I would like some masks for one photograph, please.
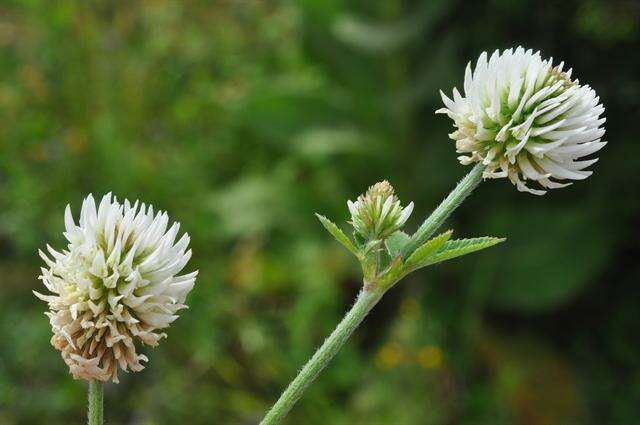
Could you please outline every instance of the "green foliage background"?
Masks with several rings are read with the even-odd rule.
[[[639,194],[640,4],[635,0],[542,1],[370,1],[320,0],[282,1],[76,1],[7,0],[0,8],[0,424],[83,423],[85,412],[85,383],[72,380],[58,353],[49,345],[50,329],[41,303],[30,292],[40,287],[38,247],[63,245],[63,209],[70,202],[76,215],[86,193],[142,199],[168,211],[192,236],[194,257],[189,266],[201,272],[187,309],[158,349],[148,350],[149,366],[140,374],[122,376],[120,385],[106,385],[108,424],[256,423],[299,367],[337,322],[359,289],[359,271],[354,261],[322,228],[312,213],[320,212],[343,226],[347,218],[346,202],[380,179],[390,179],[402,199],[416,201],[411,231],[467,170],[456,162],[449,120],[432,113],[440,105],[438,90],[461,86],[465,64],[483,51],[522,44],[567,61],[580,79],[595,87],[607,109],[607,145],[592,178],[541,198],[519,193],[504,180],[485,182],[448,222],[458,237],[491,234],[509,239],[495,248],[416,273],[393,289],[291,413],[289,424],[635,424],[640,420]]]

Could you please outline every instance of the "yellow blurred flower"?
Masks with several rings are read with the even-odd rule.
[[[398,366],[402,361],[404,357],[404,352],[402,348],[399,344],[395,343],[390,343],[383,346],[377,353],[375,362],[377,367],[381,369],[387,370],[392,369]]]
[[[438,368],[442,365],[443,355],[442,350],[436,346],[431,345],[429,346],[425,346],[420,349],[417,355],[417,361],[423,368],[428,369],[433,369]]]

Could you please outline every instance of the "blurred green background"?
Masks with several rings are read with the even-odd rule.
[[[569,63],[580,80],[594,86],[606,108],[608,146],[602,150],[592,178],[540,198],[518,192],[505,180],[485,182],[448,222],[458,236],[508,236],[506,244],[411,275],[388,294],[288,417],[288,424],[637,424],[640,420],[640,243],[640,144],[637,130],[640,117],[640,2],[631,0],[549,1],[360,1],[330,0],[274,1],[2,1],[0,12],[0,424],[83,423],[85,412],[86,383],[72,380],[59,354],[49,345],[50,331],[45,308],[30,292],[40,288],[37,249],[48,243],[63,248],[63,210],[69,202],[77,216],[83,196],[111,191],[121,198],[142,199],[168,211],[192,236],[194,257],[188,268],[202,271],[185,310],[159,348],[143,350],[151,359],[143,373],[122,375],[120,385],[106,385],[107,420],[112,424],[254,424],[346,310],[360,287],[358,265],[322,228],[312,214],[317,211],[346,226],[346,203],[379,179],[390,179],[405,203],[413,199],[417,206],[408,228],[412,231],[467,170],[456,163],[450,120],[433,114],[440,105],[438,90],[461,86],[465,63],[485,51],[522,44]]]

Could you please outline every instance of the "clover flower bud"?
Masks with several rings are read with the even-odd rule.
[[[178,317],[177,312],[187,307],[184,300],[194,285],[197,272],[178,275],[191,257],[191,250],[187,250],[190,238],[186,233],[176,242],[180,223],[169,224],[169,218],[165,212],[154,213],[153,207],[136,202],[132,205],[126,199],[122,205],[108,193],[97,207],[91,194],[84,200],[78,225],[74,222],[69,205],[65,212],[65,237],[69,242],[66,250],[59,252],[47,245],[50,257],[39,251],[47,266],[39,278],[53,295],[43,295],[34,291],[35,295],[49,304],[50,311],[45,314],[50,318],[53,334],[51,343],[59,351],[75,379],[118,380],[118,369],[140,371],[148,358],[137,352],[136,343],[154,346],[167,334],[157,331],[166,328]]]
[[[398,198],[395,196],[393,187],[386,181],[382,181],[370,187],[365,194],[359,196],[355,202],[349,201],[347,203],[351,216],[351,223],[358,234],[367,240],[382,240],[401,228],[405,223],[409,217],[413,209],[413,201],[403,209]]]
[[[571,79],[572,70],[563,71],[563,63],[553,67],[553,59],[542,60],[540,53],[519,47],[501,52],[497,50],[487,60],[487,52],[481,54],[473,70],[467,65],[464,82],[464,96],[454,87],[452,100],[441,92],[442,99],[446,107],[438,110],[453,119],[456,130],[448,136],[456,142],[457,152],[467,154],[458,158],[462,164],[481,162],[486,166],[484,178],[508,178],[519,190],[541,195],[547,191],[528,187],[525,182],[531,179],[544,188],[561,188],[572,183],[562,183],[567,180],[583,180],[593,173],[584,169],[595,163],[598,159],[578,160],[601,149],[607,143],[602,140],[605,118],[600,118],[605,109],[592,88]]]

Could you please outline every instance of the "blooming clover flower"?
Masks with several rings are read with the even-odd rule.
[[[382,181],[370,187],[364,195],[360,195],[355,202],[349,201],[347,203],[351,216],[351,223],[358,234],[368,240],[384,239],[402,227],[409,217],[413,209],[413,202],[402,208],[398,199],[394,193],[393,187],[386,181]]]
[[[446,107],[438,110],[453,119],[456,130],[448,136],[456,142],[457,153],[467,154],[458,158],[462,164],[481,162],[486,166],[483,177],[488,178],[509,178],[519,190],[541,195],[547,192],[526,186],[526,180],[533,180],[544,188],[560,188],[570,184],[561,181],[586,179],[593,172],[584,170],[598,159],[578,160],[601,149],[607,143],[602,140],[605,118],[599,118],[605,110],[594,90],[587,85],[580,85],[578,80],[571,80],[571,69],[563,73],[563,63],[553,67],[553,59],[543,60],[539,53],[519,47],[501,52],[497,50],[488,59],[486,51],[481,54],[473,71],[470,63],[466,69],[464,84],[464,96],[454,87],[452,99],[440,92]]]
[[[180,223],[174,223],[168,229],[169,219],[165,212],[154,213],[153,207],[136,202],[132,205],[126,199],[122,205],[108,193],[102,199],[97,209],[91,194],[83,202],[79,223],[75,224],[69,205],[65,212],[65,236],[69,243],[66,250],[59,252],[47,245],[51,258],[39,251],[47,266],[39,277],[52,295],[43,295],[34,291],[35,295],[49,304],[50,311],[45,314],[50,318],[53,334],[51,343],[61,354],[75,379],[118,380],[118,369],[140,371],[148,357],[137,353],[135,342],[155,346],[166,334],[157,331],[168,327],[178,317],[177,312],[186,307],[185,298],[194,285],[197,272],[178,275],[191,257],[191,250],[187,250],[190,238],[186,233],[176,242]]]

